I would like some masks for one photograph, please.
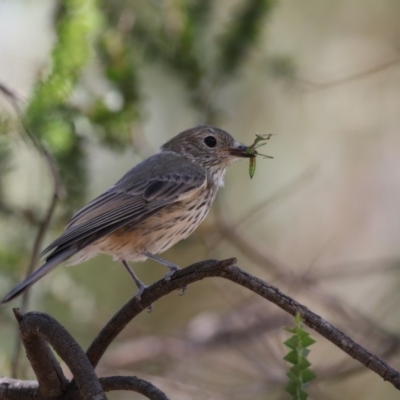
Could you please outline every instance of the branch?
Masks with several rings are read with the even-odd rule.
[[[94,368],[108,347],[116,337],[134,317],[161,297],[196,281],[209,277],[218,276],[236,283],[250,290],[273,303],[291,315],[301,314],[305,324],[320,334],[346,353],[389,382],[398,389],[400,389],[400,373],[382,360],[368,351],[309,309],[283,293],[273,286],[249,274],[234,266],[236,259],[232,258],[224,261],[208,260],[199,262],[176,272],[172,276],[170,281],[160,280],[144,290],[140,301],[135,297],[126,303],[112,318],[93,341],[86,353]]]
[[[82,349],[62,325],[58,323],[55,319],[45,313],[31,312],[24,315],[20,314],[18,309],[13,309],[19,323],[21,338],[27,352],[28,359],[29,359],[39,382],[39,387],[42,395],[46,397],[54,397],[60,394],[65,388],[66,380],[59,366],[47,344],[49,343],[69,367],[76,380],[76,384],[83,399],[92,400],[107,400],[93,368],[86,357]],[[50,357],[51,363],[42,362]]]
[[[38,382],[34,381],[24,381],[12,379],[10,378],[0,377],[0,399],[9,400],[41,400],[45,399],[40,394]]]
[[[112,376],[98,379],[103,389],[106,392],[118,390],[134,391],[143,395],[152,400],[169,400],[165,394],[151,383],[136,377],[130,376]],[[11,378],[0,377],[0,399],[5,400],[45,400],[47,397],[43,397],[39,389],[39,385],[37,381],[27,381],[11,379]],[[79,393],[74,393],[72,394],[68,392],[68,400],[80,399]],[[60,398],[63,398],[60,394]],[[56,397],[51,398],[56,399]]]
[[[22,342],[26,350],[26,354],[37,377],[39,384],[40,393],[45,397],[54,397],[61,396],[65,390],[68,383],[59,364],[45,339],[38,335],[33,335],[26,331],[26,319],[24,325],[21,324],[23,318],[18,309],[13,309],[16,318],[19,323]],[[36,321],[31,321],[35,323],[29,329],[35,328],[37,324]]]
[[[142,394],[151,400],[168,400],[167,396],[159,389],[149,382],[136,377],[130,376],[113,376],[99,379],[104,391],[106,392],[110,391],[119,390],[135,391],[136,392]]]
[[[224,261],[210,260],[203,261],[196,263],[173,274],[170,281],[161,280],[148,287],[143,293],[140,302],[135,296],[129,301],[117,312],[100,332],[89,347],[86,353],[88,358],[94,367],[96,367],[100,359],[104,354],[108,347],[129,322],[142,311],[150,306],[157,300],[164,296],[189,284],[207,277],[216,276],[216,272],[222,268],[236,263],[237,259],[233,258]]]

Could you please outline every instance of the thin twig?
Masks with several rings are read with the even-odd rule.
[[[400,59],[397,58],[360,72],[341,78],[336,79],[326,82],[316,82],[303,78],[297,76],[296,81],[302,84],[309,86],[313,90],[323,90],[327,89],[361,79],[388,69],[398,65],[400,63]]]
[[[65,198],[65,191],[61,182],[61,178],[59,174],[57,165],[55,160],[42,144],[40,141],[26,125],[24,121],[22,112],[18,104],[19,99],[11,89],[0,83],[0,91],[4,94],[19,117],[21,125],[27,136],[31,141],[40,155],[43,157],[50,172],[53,183],[53,190],[52,197],[43,219],[40,224],[38,232],[35,239],[33,248],[30,259],[29,265],[26,272],[26,276],[29,276],[34,270],[38,260],[40,250],[43,244],[43,240],[48,228],[58,200]],[[18,373],[21,347],[21,343],[18,337],[18,331],[16,335],[17,338],[14,349],[12,361],[12,366],[11,377],[17,377]],[[26,290],[23,294],[21,304],[21,311],[24,313],[29,302],[29,295],[30,291]]]

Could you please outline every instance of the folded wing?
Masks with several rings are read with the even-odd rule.
[[[129,229],[133,228],[166,207],[187,197],[195,195],[201,188],[205,186],[207,181],[205,171],[188,160],[185,165],[177,171],[173,163],[169,164],[164,162],[162,172],[156,169],[148,179],[139,179],[135,174],[135,169],[131,170],[131,176],[128,174],[115,185],[82,209],[73,217],[64,234],[62,235],[43,251],[42,255],[52,252],[46,259],[49,260],[60,252],[72,246],[77,251],[106,235],[129,224]]]

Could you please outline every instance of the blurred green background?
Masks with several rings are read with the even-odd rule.
[[[250,181],[247,162],[238,162],[229,169],[223,191],[208,218],[191,237],[162,256],[183,267],[201,259],[237,257],[241,268],[278,286],[399,369],[400,325],[399,291],[400,219],[400,53],[400,3],[396,1],[241,0],[59,1],[0,0],[0,297],[25,276],[38,228],[52,199],[53,185],[48,166],[28,137],[25,125],[56,159],[67,196],[58,203],[43,245],[56,238],[75,211],[113,184],[125,172],[181,130],[208,122],[229,131],[238,140],[251,144],[255,134],[276,133],[263,150],[275,160],[258,159],[256,176]],[[210,279],[191,285],[183,298],[175,293],[156,303],[153,312],[140,315],[121,334],[99,364],[99,375],[131,374],[151,381],[173,399],[242,400],[287,399],[283,391],[289,366],[281,359],[286,352],[282,342],[290,336],[281,328],[292,320],[275,306],[228,282]],[[121,265],[102,255],[78,267],[58,268],[32,288],[29,309],[49,312],[65,326],[85,349],[104,324],[137,290]],[[399,392],[314,333],[317,340],[310,355],[317,377],[308,390],[313,399],[396,399]],[[0,375],[10,376],[17,326],[11,310],[21,303],[17,300],[0,309]],[[150,261],[135,265],[136,272],[148,284],[164,276],[165,268]],[[22,354],[17,377],[33,379],[29,364]],[[140,395],[121,392],[108,395],[110,399],[141,399]]]

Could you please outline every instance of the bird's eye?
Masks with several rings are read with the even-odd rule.
[[[211,136],[207,136],[204,140],[204,142],[207,146],[211,148],[216,146],[217,142],[218,141],[214,138],[216,137]]]

